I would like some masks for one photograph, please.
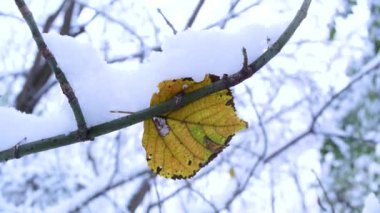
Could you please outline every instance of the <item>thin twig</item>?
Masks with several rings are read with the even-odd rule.
[[[140,48],[141,50],[142,56],[140,59],[142,60],[145,56],[146,45],[144,41],[140,35],[133,29],[133,27],[124,22],[123,22],[104,12],[83,2],[75,2],[78,4],[94,11],[98,14],[102,16],[106,19],[113,23],[117,24],[122,27],[125,31],[129,33],[136,38],[139,43]]]
[[[16,4],[28,25],[32,33],[34,39],[42,55],[43,55],[57,79],[60,84],[62,91],[66,96],[74,114],[77,124],[78,129],[76,133],[79,140],[84,140],[88,139],[87,134],[87,126],[80,106],[77,98],[72,88],[64,74],[60,68],[54,56],[50,51],[47,46],[40,32],[31,12],[23,0],[15,0]]]
[[[218,210],[214,203],[212,202],[208,199],[200,192],[192,187],[189,182],[189,190],[195,194],[199,197],[207,204],[213,209],[213,212],[218,212]]]
[[[76,212],[81,208],[87,205],[92,201],[96,199],[101,196],[105,195],[108,192],[121,186],[148,174],[151,172],[147,170],[143,170],[130,176],[126,178],[121,178],[117,180],[113,180],[115,181],[111,184],[107,184],[103,186],[93,186],[96,188],[90,188],[80,191],[75,195],[74,196],[78,199],[73,199],[71,200],[76,202],[74,203],[75,202],[66,203],[69,207],[70,212]],[[89,194],[88,191],[90,191],[92,195],[83,197]],[[61,205],[65,203],[65,199],[63,200]]]
[[[185,26],[184,30],[188,29],[188,28],[192,27],[192,26],[194,23],[201,9],[204,4],[205,0],[200,0],[197,5],[188,21],[186,25]]]
[[[147,207],[146,212],[151,212],[152,209],[157,206],[160,208],[163,203],[169,201],[170,199],[175,197],[182,191],[189,188],[190,185],[189,182],[184,182],[186,183],[182,186],[178,188],[173,192],[167,196],[163,198],[159,201],[151,204]]]
[[[256,2],[251,4],[239,11],[234,13],[229,13],[228,16],[214,23],[207,26],[206,29],[209,29],[217,26],[224,27],[226,24],[228,20],[239,17],[240,16],[244,13],[251,9],[252,8],[259,5],[262,1],[263,0],[260,0]],[[235,6],[236,8],[236,5]]]
[[[160,8],[157,8],[157,11],[162,17],[165,21],[168,26],[170,27],[173,32],[174,35],[177,34],[177,31],[174,26],[163,13]]]
[[[6,78],[16,78],[20,76],[25,76],[26,72],[27,71],[17,71],[15,72],[8,72],[10,73],[5,72],[0,75],[0,80],[2,80]]]
[[[143,200],[146,194],[150,191],[151,187],[151,185],[150,181],[151,177],[148,177],[143,181],[132,197],[127,207],[130,212],[135,212]]]
[[[43,32],[46,33],[50,30],[54,22],[57,18],[60,13],[61,13],[65,6],[67,2],[67,0],[63,1],[56,11],[47,18],[46,22],[43,27]]]
[[[125,56],[119,56],[112,59],[107,60],[107,63],[111,64],[114,63],[118,63],[123,62],[127,60],[133,59],[140,58],[140,59],[145,57],[146,52],[157,51],[162,51],[161,47],[160,46],[156,46],[156,47],[147,48],[146,50],[137,52],[133,54]]]
[[[316,178],[318,182],[318,184],[321,188],[323,192],[325,198],[330,207],[331,212],[334,213],[335,213],[335,210],[334,205],[330,198],[329,197],[327,192],[322,182],[315,171],[313,169],[312,171]]]
[[[246,188],[248,185],[251,178],[254,174],[259,165],[262,164],[266,156],[269,142],[267,132],[261,116],[258,110],[256,105],[253,101],[253,94],[251,90],[250,90],[246,87],[248,89],[246,90],[249,95],[251,102],[252,105],[254,109],[256,117],[257,117],[260,129],[262,131],[263,139],[263,143],[264,141],[262,152],[258,157],[257,159],[248,173],[246,180],[243,182],[242,186],[237,188],[232,195],[230,199],[226,202],[225,209],[228,209],[231,204],[237,199]]]
[[[197,176],[193,177],[191,181],[184,181],[185,184],[181,186],[174,191],[164,197],[160,198],[157,202],[149,204],[146,210],[146,212],[151,212],[153,208],[158,207],[160,210],[162,206],[165,202],[166,202],[173,198],[177,197],[182,191],[189,188],[191,184],[191,182],[196,182],[196,181],[201,179],[207,175],[211,172],[214,171],[214,168],[209,168],[211,167],[205,169],[204,172],[199,173]]]
[[[299,197],[300,197],[302,209],[302,212],[309,212],[307,206],[306,207],[305,197],[306,199],[305,193],[302,188],[299,177],[298,176],[297,171],[292,170],[291,172],[291,176],[293,179],[296,186],[297,190],[300,195]]]
[[[228,12],[228,16],[229,18],[237,6],[241,1],[239,0],[235,0],[237,1],[231,2]],[[224,17],[220,23],[220,28],[223,29],[224,29],[227,23],[230,19],[225,19]]]
[[[18,17],[15,15],[9,13],[5,13],[0,11],[0,16],[2,16],[7,18],[11,18],[21,22],[25,22],[24,21],[23,19]]]
[[[99,176],[99,172],[98,165],[95,158],[92,153],[92,149],[96,143],[98,141],[95,141],[91,143],[90,142],[89,146],[87,146],[86,150],[87,158],[91,166],[93,173],[94,171],[95,176]]]
[[[154,176],[153,180],[154,190],[157,198],[158,208],[158,212],[161,213],[162,213],[162,208],[160,194],[158,190],[157,177],[158,176]],[[156,175],[153,173],[152,173],[152,174]]]
[[[266,158],[264,161],[265,164],[272,160],[282,153],[283,152],[291,147],[307,136],[312,133],[313,130],[310,128],[300,134],[285,145],[272,153],[267,157]]]
[[[121,142],[121,132],[119,132],[116,137],[115,140],[116,140],[116,144],[114,156],[115,162],[114,160],[114,165],[113,169],[112,174],[109,180],[109,184],[110,186],[119,172],[120,162],[120,160],[119,160],[121,156],[120,156],[122,140]]]
[[[89,128],[88,137],[92,138],[118,130],[148,119],[152,118],[177,109],[206,96],[236,85],[247,79],[257,72],[276,55],[277,55],[293,34],[306,16],[311,0],[304,0],[303,4],[290,24],[275,43],[269,48],[257,59],[253,63],[230,76],[225,76],[220,80],[193,92],[183,96],[179,105],[177,99],[173,98],[169,100],[127,116],[107,122]],[[72,144],[84,140],[76,137],[76,132],[69,132],[71,133],[56,136],[24,144],[19,147],[20,157],[30,154],[47,150]],[[14,157],[12,148],[0,152],[0,162],[15,158]]]

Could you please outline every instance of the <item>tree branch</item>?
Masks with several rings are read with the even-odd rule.
[[[184,29],[185,30],[191,27],[194,23],[203,5],[205,1],[206,0],[200,0],[197,5],[188,21]]]
[[[23,17],[27,23],[32,33],[34,39],[37,45],[39,50],[46,60],[51,70],[52,70],[61,86],[62,91],[66,96],[68,100],[74,114],[77,124],[78,130],[76,131],[76,135],[78,139],[83,140],[88,139],[87,134],[87,126],[80,106],[77,98],[72,88],[58,64],[54,56],[50,51],[47,46],[40,32],[31,12],[23,0],[14,0],[19,9]]]
[[[327,102],[322,105],[320,109],[316,112],[314,116],[312,116],[312,120],[309,126],[309,128],[287,143],[282,147],[270,154],[264,161],[264,163],[267,163],[272,160],[283,152],[296,144],[302,139],[313,133],[317,133],[315,131],[315,126],[318,120],[331,104],[340,97],[346,92],[355,84],[357,83],[366,76],[377,70],[376,68],[380,66],[380,54],[378,54],[375,58],[368,62],[366,66],[363,66],[362,71],[355,77],[343,88],[339,91],[333,95],[331,97]]]
[[[155,178],[152,176],[147,178],[140,184],[140,186],[139,187],[132,197],[127,206],[127,208],[129,211],[130,212],[135,212],[144,199],[145,195],[151,190],[151,184],[150,182],[152,178]]]
[[[303,4],[290,24],[275,43],[257,59],[253,63],[248,66],[244,66],[240,71],[230,76],[224,76],[222,80],[217,81],[212,84],[191,93],[184,95],[180,103],[174,98],[167,101],[127,116],[107,122],[94,126],[88,129],[88,137],[93,138],[105,134],[133,125],[137,123],[168,112],[172,111],[213,93],[223,90],[236,85],[240,83],[253,75],[276,55],[277,55],[290,38],[306,16],[311,0],[304,0]],[[21,144],[17,146],[17,152],[19,157],[38,152],[72,144],[84,140],[76,137],[76,131],[44,139],[39,140],[25,144]],[[0,152],[0,162],[15,158],[14,152],[15,154],[16,147],[14,147]]]
[[[93,185],[93,187],[89,187],[77,192],[72,198],[62,199],[58,204],[47,211],[48,212],[57,212],[57,209],[63,209],[67,212],[79,212],[80,209],[87,205],[94,200],[104,195],[108,192],[132,181],[152,173],[148,170],[144,170],[128,177],[122,177],[112,181],[112,183],[108,184],[103,184],[106,182],[95,182],[102,185]]]
[[[174,35],[177,34],[177,31],[174,26],[163,13],[160,8],[157,8],[157,11],[162,17],[166,23],[171,29]]]

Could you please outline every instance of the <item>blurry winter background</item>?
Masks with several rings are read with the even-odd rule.
[[[249,129],[237,134],[228,148],[190,180],[168,180],[152,175],[147,166],[141,142],[142,128],[141,124],[85,142],[0,163],[0,212],[7,212],[209,212],[352,212],[361,212],[365,203],[369,213],[380,195],[380,72],[380,0],[335,0],[331,1],[313,0],[307,17],[283,51],[253,77],[233,89],[238,112],[249,124]],[[95,103],[121,99],[125,102],[140,102],[139,97],[132,91],[119,91],[102,101],[96,98],[104,97],[107,85],[121,84],[127,73],[139,70],[140,64],[149,59],[153,51],[160,51],[165,40],[188,29],[195,31],[217,29],[239,33],[250,25],[259,23],[276,32],[281,32],[300,7],[302,0],[277,1],[273,0],[106,0],[101,1],[71,0],[52,1],[44,0],[26,0],[42,32],[54,32],[74,37],[79,42],[95,48],[110,67],[120,70],[120,79],[95,85],[83,80],[80,87],[89,89],[93,95],[87,98]],[[65,101],[47,65],[38,53],[28,28],[13,1],[0,1],[0,8],[0,59],[0,107],[12,107],[23,112],[54,118],[54,113],[71,113],[58,110]],[[14,143],[3,139],[11,131],[22,136],[25,129],[8,130],[4,124],[0,132],[1,143]],[[132,80],[140,85],[148,84],[149,75]],[[59,42],[50,36],[47,42],[58,47],[71,43]],[[252,30],[268,39],[268,46],[273,39],[270,35],[262,35],[265,31]],[[29,126],[29,130],[45,132],[50,130]],[[67,57],[80,53],[57,51]],[[199,54],[207,58],[208,54],[199,46]],[[192,36],[187,46],[192,45],[196,37]],[[114,105],[114,110],[137,110],[120,108]],[[252,43],[256,43],[256,35],[252,35]],[[229,56],[223,51],[220,58]],[[90,63],[103,65],[98,60]],[[210,39],[210,45],[218,44]],[[172,61],[175,68],[178,59]],[[242,64],[240,59],[232,63]],[[87,50],[83,54],[93,54]]]

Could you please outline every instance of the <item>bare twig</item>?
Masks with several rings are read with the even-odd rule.
[[[230,17],[233,13],[235,9],[241,1],[239,0],[235,0],[237,1],[231,2],[230,7],[228,11],[227,16]],[[220,28],[223,29],[224,29],[227,23],[230,19],[227,19],[226,18],[222,19],[219,23],[220,23]]]
[[[174,35],[177,34],[177,31],[174,26],[167,18],[163,13],[160,8],[157,8],[157,12],[162,16],[166,23],[171,29],[172,30]]]
[[[133,27],[124,22],[123,22],[104,12],[99,10],[98,9],[87,4],[82,2],[78,2],[76,3],[84,7],[85,7],[94,11],[98,14],[102,16],[106,19],[120,26],[127,32],[137,39],[137,42],[138,40],[142,55],[141,60],[145,57],[145,53],[146,45],[144,41],[140,35],[133,29]]]
[[[321,188],[323,192],[325,198],[330,207],[330,211],[333,213],[335,213],[335,210],[334,205],[330,198],[329,197],[327,192],[322,182],[315,171],[313,169],[312,171],[316,178],[318,182],[318,184]]]
[[[77,211],[87,205],[92,201],[96,199],[101,196],[105,195],[107,192],[119,187],[136,179],[146,175],[150,173],[150,171],[146,170],[139,172],[129,177],[116,180],[111,184],[105,184],[105,186],[94,186],[94,188],[88,188],[90,189],[79,191],[75,196],[79,199],[73,199],[77,203],[68,203],[68,207],[69,206],[71,211],[68,212],[73,212]],[[63,200],[61,205],[65,205],[65,201]],[[88,193],[89,190],[92,193]],[[85,196],[88,195],[90,196]]]
[[[146,212],[151,212],[151,211],[154,207],[159,206],[161,209],[161,205],[165,202],[169,200],[177,195],[182,191],[185,189],[188,189],[190,185],[188,182],[184,182],[186,183],[182,186],[178,188],[173,192],[167,196],[163,198],[157,202],[150,204],[147,208]]]
[[[301,99],[297,101],[288,106],[286,106],[280,109],[280,110],[269,117],[265,119],[264,119],[263,123],[266,124],[267,124],[277,119],[288,112],[295,109],[296,108],[305,102],[305,99]]]
[[[95,144],[96,140],[95,140],[94,142],[90,143],[86,150],[87,158],[89,161],[92,169],[96,177],[97,176],[99,175],[99,171],[97,163],[95,158],[92,153],[92,149],[96,143]]]
[[[223,27],[221,28],[225,27],[226,24],[228,20],[239,17],[241,15],[248,11],[250,9],[258,5],[263,1],[261,0],[258,1],[249,5],[241,10],[240,11],[231,13],[231,11],[235,9],[236,5],[231,9],[230,10],[228,16],[214,23],[207,26],[206,29],[209,29],[218,26]]]
[[[196,194],[199,197],[213,209],[213,212],[218,212],[218,210],[214,203],[213,203],[205,197],[202,193],[195,189],[189,184],[189,190]]]
[[[7,73],[7,72],[1,74],[0,76],[0,80],[2,80],[8,78],[16,78],[20,76],[24,76],[26,73],[26,71],[20,71],[16,72],[11,72]]]
[[[188,28],[192,27],[192,26],[194,23],[203,5],[205,1],[206,0],[199,0],[198,4],[197,4],[195,9],[194,10],[187,23],[185,26],[184,30],[188,29]]]
[[[258,167],[263,161],[264,160],[267,153],[268,145],[268,137],[266,129],[261,116],[257,108],[255,103],[253,101],[253,95],[251,90],[249,90],[246,86],[246,90],[250,97],[251,103],[253,107],[258,120],[259,126],[263,136],[264,141],[262,153],[258,157],[257,159],[248,173],[246,180],[243,182],[242,186],[237,188],[234,192],[231,197],[226,203],[225,208],[228,209],[231,204],[237,199],[246,188],[248,185],[250,180],[254,174],[254,173]]]
[[[147,193],[149,192],[151,187],[150,180],[152,178],[147,178],[142,182],[140,186],[132,197],[127,207],[130,212],[135,212],[135,211],[141,203],[143,200],[146,194]]]
[[[155,47],[151,47],[149,50],[149,48],[145,51],[140,51],[130,55],[124,56],[115,57],[115,58],[107,60],[107,63],[118,63],[126,61],[126,60],[140,58],[140,59],[145,57],[145,52],[154,51],[161,51],[161,47],[157,46]]]
[[[61,11],[63,10],[65,5],[67,2],[67,0],[63,1],[62,2],[62,3],[55,12],[48,17],[45,24],[43,28],[43,32],[46,33],[48,32],[56,19]]]
[[[187,189],[191,186],[191,182],[194,182],[204,177],[211,172],[215,170],[212,168],[206,168],[206,171],[194,177],[193,177],[191,181],[184,181],[184,185],[181,186],[171,193],[162,198],[158,199],[158,201],[149,205],[148,206],[146,212],[151,212],[151,210],[155,207],[159,207],[157,208],[161,209],[161,206],[166,202],[175,197],[181,192],[186,189]]]
[[[120,156],[122,140],[121,142],[121,132],[119,132],[116,137],[115,139],[116,141],[116,145],[115,149],[114,158],[115,159],[113,169],[112,174],[109,181],[109,185],[111,185],[111,184],[117,175],[119,171],[120,161],[121,160],[119,160],[121,156]]]
[[[313,129],[310,128],[308,129],[287,143],[282,147],[270,154],[264,161],[264,163],[267,163],[272,160],[283,152],[297,143],[307,136],[312,133]]]
[[[297,190],[300,195],[299,197],[300,197],[302,209],[302,212],[309,212],[307,206],[306,207],[305,197],[305,193],[303,189],[302,188],[299,177],[298,176],[297,171],[292,170],[291,172],[291,176],[293,179],[295,183]]]
[[[153,179],[154,189],[156,194],[158,206],[158,212],[161,213],[162,213],[162,208],[160,194],[158,190],[157,178],[155,177],[157,177],[156,175]]]
[[[14,15],[9,13],[10,14],[6,13],[0,11],[0,16],[1,16],[14,19],[21,22],[25,22],[24,21],[23,19],[18,17]]]

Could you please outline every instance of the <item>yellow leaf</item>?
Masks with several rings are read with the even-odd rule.
[[[167,178],[179,179],[191,177],[210,161],[227,146],[230,140],[236,132],[246,128],[247,126],[246,122],[237,117],[234,107],[233,100],[230,90],[226,89],[202,98],[179,109],[165,114],[159,117],[155,117],[144,122],[143,145],[146,151],[146,157],[150,168],[156,173]],[[190,78],[163,81],[159,85],[159,92],[153,95],[151,101],[152,106],[170,99],[176,96],[179,102],[182,95],[201,88],[210,84],[219,77],[211,75],[206,75],[204,80],[200,82],[195,82]]]

